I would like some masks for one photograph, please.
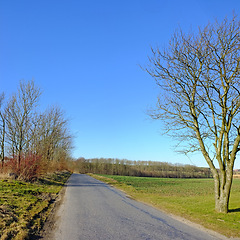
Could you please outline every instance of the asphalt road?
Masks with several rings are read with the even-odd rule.
[[[65,195],[62,203],[57,213],[58,217],[57,225],[51,239],[64,240],[151,240],[171,240],[175,239],[182,240],[208,240],[225,239],[219,236],[212,235],[201,230],[185,224],[149,206],[133,200],[129,198],[122,192],[114,188],[87,175],[73,174],[70,178],[67,185]]]

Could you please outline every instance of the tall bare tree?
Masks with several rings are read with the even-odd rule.
[[[1,166],[3,170],[4,165],[5,151],[5,138],[6,128],[4,112],[2,109],[3,102],[4,98],[4,94],[3,92],[0,96],[0,154]]]
[[[40,92],[40,88],[36,87],[33,81],[25,82],[26,81],[21,81],[18,89],[18,93],[13,95],[8,102],[5,113],[6,113],[7,136],[8,142],[11,147],[12,155],[18,158],[18,168],[21,163],[21,156],[25,148],[27,150],[32,137],[31,132],[34,109],[39,100]]]
[[[55,107],[55,106],[50,108],[42,114],[38,116],[36,123],[36,127],[34,131],[35,137],[35,141],[34,148],[36,149],[37,153],[41,155],[44,161],[48,163],[52,161],[59,161],[59,159],[64,158],[68,155],[70,150],[72,146],[72,136],[69,131],[68,122],[64,117],[64,113],[59,107]]]
[[[150,63],[146,70],[155,78],[157,85],[161,88],[157,106],[157,108],[150,113],[153,118],[162,120],[165,124],[166,132],[172,136],[185,143],[185,152],[201,151],[212,172],[214,178],[215,192],[215,209],[219,212],[227,213],[229,206],[229,200],[232,183],[234,165],[239,148],[240,138],[240,23],[235,15],[230,20],[226,19],[220,23],[216,21],[214,24],[209,24],[203,29],[199,29],[197,33],[184,34],[181,30],[176,32],[165,49],[161,50],[158,48],[152,50],[153,55],[149,58]]]

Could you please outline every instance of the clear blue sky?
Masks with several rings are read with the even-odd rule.
[[[185,31],[193,30],[217,19],[222,20],[226,15],[231,16],[233,12],[240,14],[240,0],[163,0],[123,0],[119,1],[107,0],[20,0],[0,0],[0,92],[4,91],[8,95],[14,92],[21,79],[30,80],[34,78],[37,85],[42,88],[41,107],[43,109],[50,105],[58,104],[66,111],[66,115],[71,121],[70,127],[75,136],[73,156],[89,158],[102,157],[125,158],[131,160],[150,160],[177,163],[193,164],[199,166],[206,166],[205,162],[200,155],[193,155],[189,158],[174,153],[173,140],[165,136],[160,135],[162,124],[158,121],[151,121],[146,113],[147,109],[155,106],[158,90],[153,79],[138,66],[147,64],[151,46],[165,46],[173,33],[179,26]],[[239,159],[235,166],[240,168]]]

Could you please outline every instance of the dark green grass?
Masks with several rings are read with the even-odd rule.
[[[163,178],[134,177],[122,176],[115,176],[103,175],[98,177],[102,180],[123,190],[135,199],[145,202],[154,206],[155,207],[171,213],[185,218],[226,235],[227,236],[240,237],[240,179],[234,179],[232,189],[229,207],[231,211],[227,214],[216,213],[214,209],[214,186],[213,179],[185,179]]]

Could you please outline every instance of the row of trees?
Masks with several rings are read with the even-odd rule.
[[[202,168],[190,165],[186,165],[172,164],[164,162],[144,161],[135,161],[123,160],[110,158],[104,159],[106,158],[98,158],[90,159],[78,158],[73,164],[75,165],[74,168],[81,173],[94,173],[98,174],[121,175],[129,176],[152,177],[157,177],[180,178],[206,178],[213,177],[209,168]]]
[[[41,93],[40,89],[35,85],[34,81],[21,81],[19,85],[17,93],[14,94],[6,101],[3,92],[0,96],[0,149],[1,171],[10,172],[14,172],[18,175],[22,175],[23,178],[36,175],[36,172],[45,172],[50,170],[51,166],[55,168],[60,166],[68,158],[72,143],[72,137],[69,131],[68,125],[68,121],[65,119],[63,111],[58,107],[54,106],[43,112],[37,111],[37,108]],[[31,175],[29,171],[33,171]]]

